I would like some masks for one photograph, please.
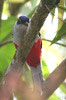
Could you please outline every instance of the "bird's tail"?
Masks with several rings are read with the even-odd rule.
[[[43,88],[41,87],[44,85],[42,85],[44,81],[42,74],[42,68],[40,63],[37,67],[34,67],[30,66],[32,74],[32,77],[34,88],[35,89],[39,92],[42,93]]]

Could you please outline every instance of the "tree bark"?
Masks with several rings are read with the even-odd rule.
[[[48,98],[51,94],[52,96],[52,94],[60,85],[65,79],[66,77],[66,59],[62,61],[59,65],[58,67],[57,65],[57,67],[49,76],[45,81],[43,85],[44,88],[45,98]],[[45,92],[46,92],[46,93],[45,94]]]

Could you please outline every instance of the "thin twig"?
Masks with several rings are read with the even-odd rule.
[[[66,23],[66,21],[63,20],[59,17],[57,17],[61,22]],[[47,5],[45,5],[45,6],[49,12],[51,11]],[[55,16],[55,14],[51,12],[52,15]]]
[[[57,43],[57,42],[54,44],[58,44],[58,45],[66,47],[66,45],[61,43]],[[48,39],[43,38],[41,39],[49,42],[52,42],[52,40],[48,40]]]
[[[0,47],[1,47],[10,43],[14,43],[12,42],[14,41],[10,40],[8,41],[7,41],[0,43]],[[66,45],[61,43],[56,43],[58,42],[54,43],[54,44],[58,44],[58,45],[66,47]],[[52,42],[52,40],[47,39],[43,38],[41,39],[49,42]]]
[[[12,40],[8,40],[10,41],[7,41],[0,43],[0,47],[1,47],[7,44],[12,43],[14,42]]]

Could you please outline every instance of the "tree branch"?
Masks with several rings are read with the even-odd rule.
[[[61,46],[66,47],[66,45],[61,43],[56,42],[56,43],[53,44],[57,44]],[[49,42],[52,42],[52,40],[47,39],[43,38],[41,39]]]
[[[7,44],[12,43],[14,42],[12,40],[8,40],[10,41],[7,41],[0,43],[0,47],[1,47]]]
[[[44,93],[46,93],[44,95],[46,99],[51,95],[52,95],[52,94],[60,85],[65,79],[66,77],[66,59],[62,61],[59,65],[58,67],[57,65],[57,67],[49,76],[46,80],[43,85],[44,89]],[[48,84],[49,84],[49,85],[48,86]]]

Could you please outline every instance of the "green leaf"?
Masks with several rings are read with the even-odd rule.
[[[51,97],[47,100],[60,100],[60,99],[55,93],[53,94],[51,95],[53,96],[49,96]]]
[[[66,95],[66,83],[63,83],[60,87],[60,88]]]
[[[55,8],[53,8],[51,12],[52,17],[52,21],[53,21],[55,12]]]
[[[0,80],[1,80],[3,75],[11,61],[15,51],[15,49],[12,43],[10,44],[5,45],[0,48]],[[11,36],[12,36],[11,32],[14,24],[17,19],[18,18],[12,17],[10,17],[6,20],[2,20],[2,23],[0,33],[1,31],[0,36],[0,41],[1,41],[6,38],[8,37],[9,41],[10,39],[9,34],[11,34]],[[10,38],[12,39],[12,37]]]
[[[32,7],[35,8],[36,6],[37,0],[32,0]]]
[[[66,11],[66,7],[59,5],[57,7],[65,11]]]
[[[18,18],[13,17],[10,17],[6,20],[2,20],[1,30],[0,37],[0,41],[2,41],[6,36],[12,32],[12,29],[14,24],[17,19]],[[11,33],[11,35],[12,35],[12,34]]]
[[[45,79],[46,78],[48,77],[50,73],[48,67],[45,62],[43,57],[42,60],[42,73]]]
[[[0,49],[0,79],[1,79],[4,73],[8,67],[12,59],[15,52],[15,49],[12,43],[10,44],[8,44],[4,46],[1,48]]]
[[[66,19],[65,19],[63,24],[56,34],[55,38],[53,39],[51,44],[55,43],[56,42],[65,36],[66,36]]]

